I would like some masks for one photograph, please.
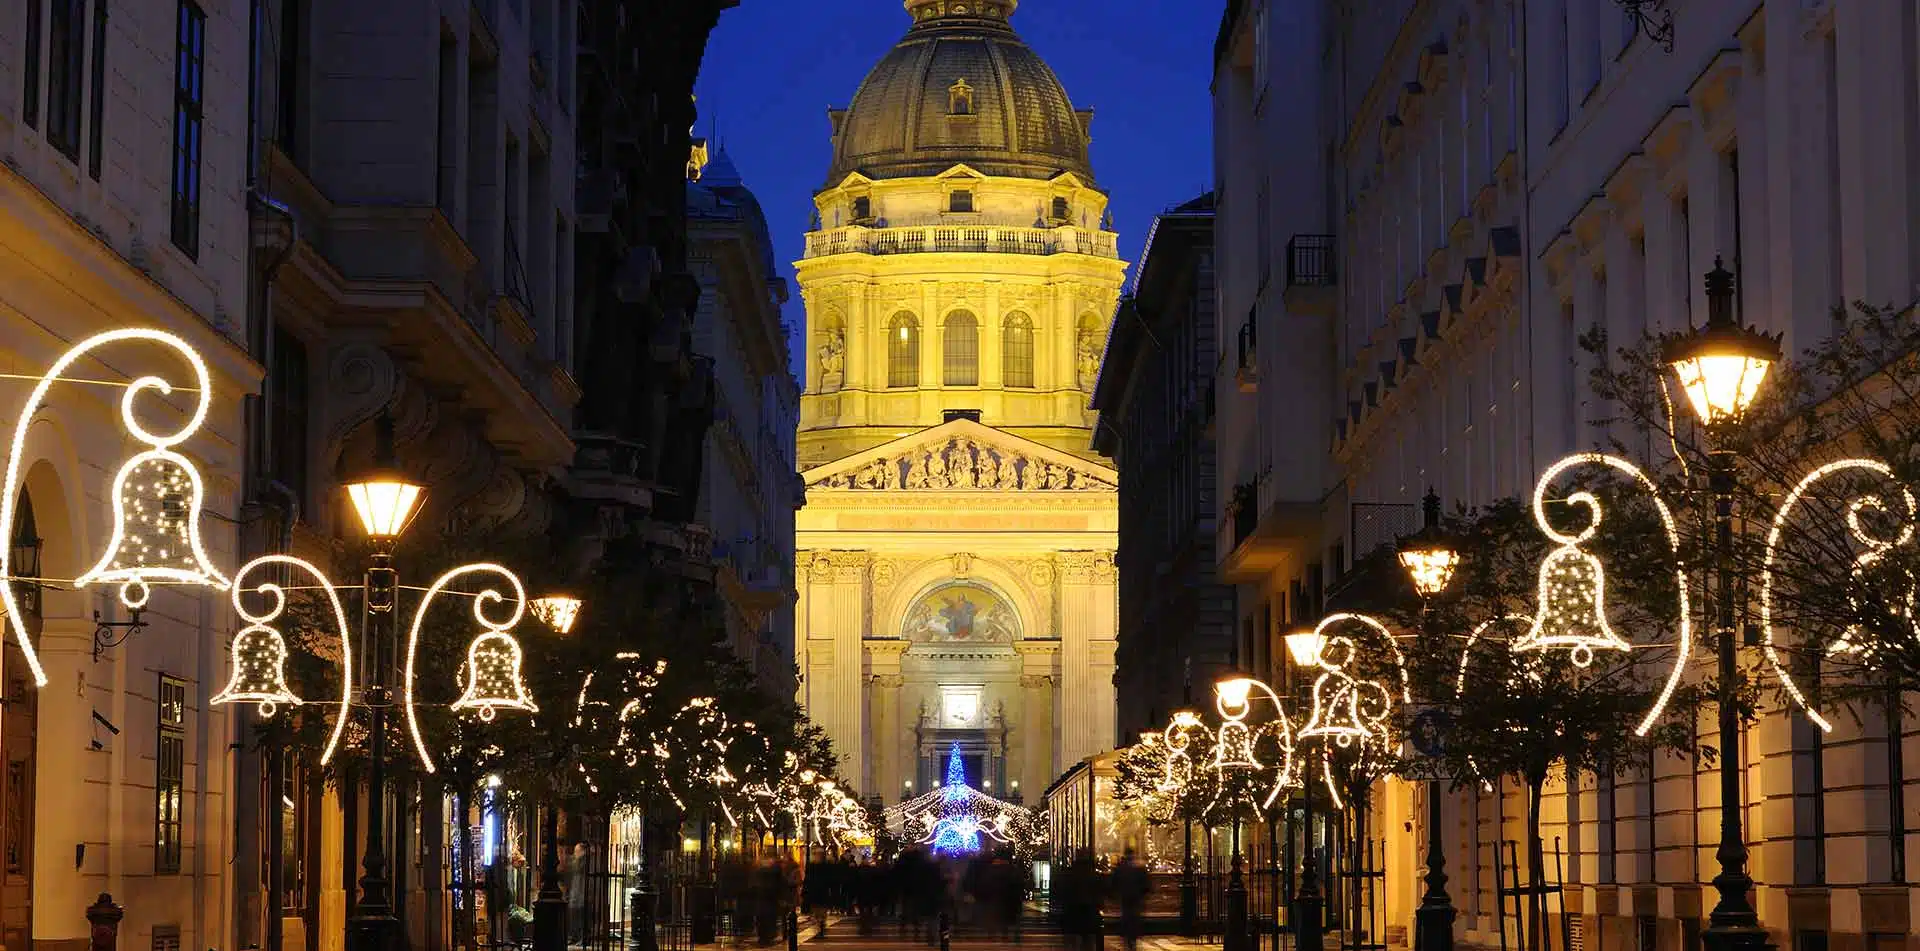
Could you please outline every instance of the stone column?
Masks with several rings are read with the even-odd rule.
[[[865,704],[863,700],[864,653],[862,649],[867,552],[815,552],[808,569],[807,658],[807,696],[811,706],[807,712],[832,738],[844,775],[864,776]]]
[[[1019,758],[1019,766],[1009,769],[1021,779],[1023,794],[1029,804],[1036,803],[1063,767],[1059,754],[1061,747],[1055,718],[1056,688],[1059,683],[1060,644],[1056,641],[1026,640],[1015,644],[1022,661],[1020,718],[1012,724]]]
[[[1115,716],[1113,676],[1116,644],[1116,576],[1110,551],[1062,553],[1060,594],[1062,697],[1061,766],[1112,748]]]
[[[902,757],[909,742],[910,718],[901,709],[900,695],[904,680],[900,671],[901,657],[910,644],[896,639],[871,639],[865,642],[869,674],[866,700],[869,716],[871,744],[869,769],[863,779],[862,794],[883,796],[889,803],[898,795],[902,781],[911,777],[911,772],[903,772]]]

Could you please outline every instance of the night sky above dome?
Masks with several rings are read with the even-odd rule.
[[[1077,109],[1095,109],[1089,158],[1100,188],[1110,194],[1123,259],[1137,259],[1153,215],[1212,188],[1210,67],[1218,16],[1196,16],[1190,8],[1157,0],[1116,0],[1095,6],[1076,0],[1021,0],[1011,19],[1013,45],[1025,45]],[[831,5],[751,3],[723,14],[705,56],[698,91],[701,118],[695,134],[719,138],[767,216],[785,276],[793,277],[788,263],[802,256],[813,197],[835,166],[828,107],[852,107],[862,83],[907,38],[913,23],[899,0],[842,0]],[[804,322],[797,294],[786,313],[793,328]],[[968,76],[980,103],[980,81]],[[937,104],[946,106],[944,83]]]

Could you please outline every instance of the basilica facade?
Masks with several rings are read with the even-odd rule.
[[[1011,28],[1015,0],[907,0],[912,26],[869,74],[846,109],[831,110],[833,159],[796,274],[807,312],[807,387],[802,397],[798,457],[808,499],[797,520],[799,602],[795,650],[804,709],[831,734],[845,776],[891,803],[940,781],[948,752],[958,744],[971,783],[996,796],[1036,800],[1063,768],[1114,744],[1115,704],[1117,473],[1090,448],[1094,418],[1087,405],[1125,271],[1087,153],[1092,112],[1074,108],[1056,76]]]

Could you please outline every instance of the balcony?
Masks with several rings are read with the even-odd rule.
[[[1335,265],[1337,249],[1334,236],[1323,234],[1296,234],[1288,242],[1286,248],[1287,277],[1284,299],[1290,313],[1330,316],[1334,310],[1336,278]]]
[[[1108,232],[1091,232],[1069,227],[1051,228],[932,225],[884,228],[850,227],[808,233],[805,257],[813,258],[844,254],[896,254],[960,252],[1036,255],[1083,254],[1110,258],[1118,257],[1115,235]]]
[[[1236,583],[1260,581],[1289,565],[1296,568],[1310,558],[1320,527],[1320,502],[1273,498],[1274,488],[1270,485],[1263,491],[1258,480],[1235,485],[1228,513],[1232,521],[1233,546],[1220,564],[1222,579]]]

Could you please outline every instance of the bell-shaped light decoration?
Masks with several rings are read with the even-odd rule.
[[[187,459],[168,449],[153,449],[133,456],[121,467],[112,485],[114,525],[108,548],[94,567],[75,580],[76,586],[119,584],[122,604],[131,610],[145,607],[155,583],[194,584],[226,589],[230,581],[211,564],[200,538],[199,521],[205,493],[198,472]]]
[[[1538,608],[1529,631],[1510,646],[1515,651],[1563,649],[1570,651],[1570,659],[1576,666],[1585,667],[1591,665],[1596,650],[1631,651],[1631,644],[1612,631],[1606,616],[1604,569],[1599,559],[1570,543],[1551,551],[1541,564],[1538,577]]]
[[[1258,770],[1263,767],[1253,751],[1252,731],[1243,721],[1230,719],[1221,724],[1216,737],[1213,767],[1217,772],[1236,769]]]
[[[529,608],[535,617],[559,634],[568,634],[573,627],[583,603],[580,599],[564,595],[551,595],[533,600]]]
[[[1321,738],[1342,747],[1385,739],[1387,735],[1386,719],[1391,708],[1392,694],[1380,684],[1357,679],[1346,672],[1345,667],[1354,658],[1355,644],[1346,637],[1331,637],[1319,650],[1318,662],[1322,672],[1312,687],[1312,708],[1306,724],[1296,736],[1301,740]]]
[[[287,644],[279,632],[264,625],[254,625],[239,631],[230,648],[231,668],[229,681],[225,688],[207,702],[212,705],[252,702],[258,705],[259,716],[271,719],[280,705],[297,706],[303,701],[291,691],[286,681]]]
[[[1767,335],[1739,322],[1734,314],[1734,277],[1716,256],[1714,269],[1704,277],[1709,316],[1705,326],[1682,334],[1667,335],[1662,341],[1663,357],[1673,369],[1692,408],[1703,423],[1712,424],[1738,419],[1754,402],[1771,367],[1783,358],[1779,335]]]
[[[528,712],[538,712],[522,677],[523,653],[519,644],[511,635],[501,631],[490,631],[475,638],[469,646],[464,678],[466,686],[462,696],[451,705],[455,711],[476,710],[483,721],[493,720],[496,709],[510,709]]]

